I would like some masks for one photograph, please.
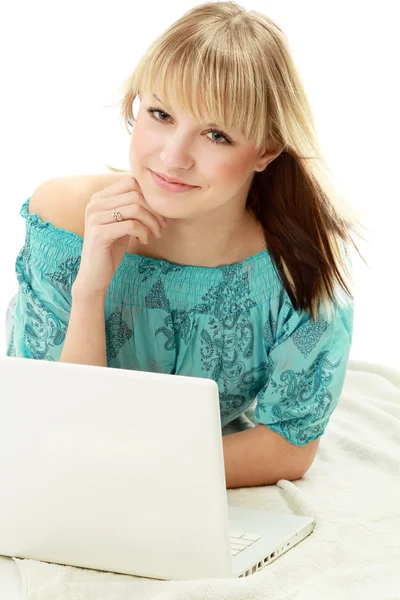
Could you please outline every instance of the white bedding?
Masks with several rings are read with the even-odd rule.
[[[10,600],[144,600],[189,600],[225,599],[234,600],[315,600],[319,599],[400,600],[400,372],[377,364],[350,360],[341,399],[329,423],[312,466],[303,478],[295,482],[280,480],[276,486],[228,490],[229,504],[311,515],[317,520],[313,534],[265,568],[248,578],[232,580],[215,580],[167,582],[58,565],[31,560],[0,557],[0,598]]]

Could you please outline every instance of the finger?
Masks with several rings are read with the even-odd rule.
[[[120,180],[104,189],[98,191],[94,195],[104,198],[108,198],[116,195],[125,193],[131,191],[137,191],[140,193],[142,193],[140,186],[136,179],[132,176],[128,176],[121,179]]]
[[[135,236],[140,242],[144,244],[148,244],[150,231],[143,224],[137,221],[127,220],[116,223],[111,223],[104,225],[104,234],[108,240],[112,240],[114,241],[126,235]]]
[[[106,212],[111,210],[111,218],[113,209],[121,209],[121,207],[138,205],[142,207],[157,220],[157,221],[161,228],[166,222],[164,217],[154,212],[149,206],[141,193],[136,191],[132,191],[130,192],[122,193],[116,196],[106,197],[100,197],[95,201],[96,207]],[[125,215],[125,211],[120,210],[125,219],[130,215]]]
[[[137,203],[135,203],[124,206],[115,207],[121,214],[124,220],[136,220],[141,223],[149,229],[156,238],[161,238],[163,229],[158,219],[145,208]],[[95,214],[95,223],[108,224],[115,220],[110,210],[99,212]]]
[[[124,220],[132,220],[137,221],[142,224],[149,229],[152,234],[157,238],[161,238],[163,229],[158,220],[153,214],[148,211],[143,207],[135,203],[130,205],[118,208],[123,216]],[[109,223],[109,213],[102,213],[105,223]]]

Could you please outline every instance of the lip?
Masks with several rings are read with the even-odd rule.
[[[186,182],[182,181],[178,179],[178,180],[173,179],[158,172],[153,171],[154,173],[169,183],[178,183],[182,185],[186,185],[190,187],[198,187],[196,186],[191,186],[190,184],[186,184]]]
[[[195,189],[199,186],[193,186],[185,184],[177,183],[171,183],[169,182],[156,172],[149,169],[154,181],[158,187],[166,191],[175,192],[184,192]]]

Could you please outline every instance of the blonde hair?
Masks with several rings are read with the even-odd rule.
[[[255,172],[246,203],[263,227],[269,253],[295,310],[308,310],[314,320],[323,303],[328,319],[333,313],[333,302],[344,304],[347,300],[338,293],[344,290],[351,299],[348,249],[351,243],[360,253],[351,236],[359,222],[353,210],[346,204],[333,185],[333,177],[319,147],[312,112],[302,82],[291,55],[286,37],[276,23],[267,16],[255,10],[249,11],[232,1],[204,3],[188,11],[152,43],[122,87],[121,113],[125,127],[130,134],[128,125],[134,125],[133,104],[137,96],[157,89],[168,106],[176,106],[200,122],[205,118],[201,110],[224,130],[239,129],[260,153],[281,151],[263,172]],[[105,166],[113,172],[129,172]]]

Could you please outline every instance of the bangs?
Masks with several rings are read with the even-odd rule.
[[[238,131],[259,150],[265,146],[266,127],[260,127],[260,123],[267,123],[267,96],[262,77],[257,75],[251,63],[246,61],[243,54],[232,52],[232,48],[227,48],[225,52],[223,41],[216,36],[211,43],[200,40],[198,35],[194,35],[192,39],[169,38],[143,57],[131,80],[131,97],[126,100],[131,103],[137,95],[158,93],[168,111],[173,105],[200,123],[212,122],[225,131],[234,130]]]

